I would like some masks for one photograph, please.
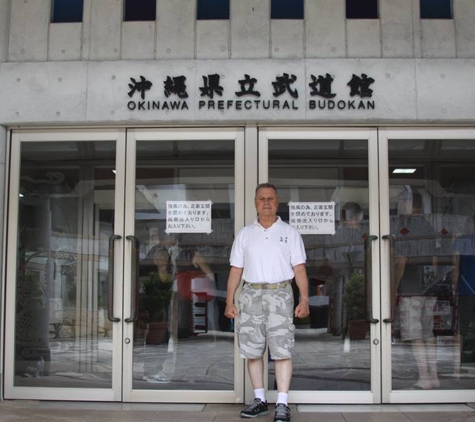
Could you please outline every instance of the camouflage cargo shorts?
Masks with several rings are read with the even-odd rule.
[[[399,307],[401,331],[401,339],[405,341],[422,339],[426,340],[434,337],[433,331],[434,329],[434,310],[437,300],[435,297],[416,296],[407,297],[402,295],[399,299]]]
[[[240,351],[240,357],[248,359],[257,359],[264,355],[266,344],[268,345],[271,358],[276,360],[283,359],[290,359],[295,342],[294,335],[295,327],[293,323],[294,301],[292,288],[290,282],[284,287],[273,289],[255,289],[245,282],[239,300],[239,314],[237,331]]]

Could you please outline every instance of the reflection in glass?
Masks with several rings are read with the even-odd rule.
[[[304,19],[304,4],[303,0],[271,0],[271,19]]]
[[[34,142],[22,143],[18,224],[15,338],[15,386],[98,388],[111,388],[112,364],[112,331],[107,316],[108,237],[113,233],[115,185],[115,142],[103,142],[99,153],[98,142]]]
[[[51,22],[55,23],[76,22],[82,22],[83,18],[84,0],[53,0],[52,5],[52,15]]]
[[[197,20],[224,20],[229,19],[230,13],[230,0],[197,0]]]
[[[229,255],[234,235],[234,141],[163,141],[163,142],[137,142],[135,235],[140,241],[139,294],[139,317],[134,328],[134,362],[133,383],[134,389],[167,389],[234,390],[234,337],[232,324],[224,315],[227,277],[229,272]],[[187,201],[191,208],[192,201],[211,201],[211,233],[193,233],[183,229],[179,234],[166,231],[167,215],[167,201]],[[192,218],[207,219],[210,213],[197,207],[190,214]],[[183,217],[183,213],[178,209],[168,216],[183,223],[192,224]]]
[[[269,144],[269,181],[278,187],[280,203],[278,213],[285,222],[289,220],[288,202],[335,202],[335,234],[319,234],[303,235],[307,256],[307,270],[310,286],[310,316],[305,319],[295,319],[296,331],[296,342],[293,360],[294,368],[291,390],[370,390],[370,350],[369,325],[366,321],[365,282],[364,266],[365,244],[369,232],[368,157],[367,141],[323,140],[294,140],[290,151],[287,141],[271,140]],[[269,389],[275,389],[274,365],[269,363]]]
[[[156,0],[143,0],[139,1],[125,0],[124,11],[124,21],[154,21],[156,18]]]
[[[474,369],[475,365],[475,260],[473,217],[475,213],[473,163],[475,143],[471,140],[412,140],[410,148],[403,153],[397,140],[391,140],[389,144],[390,188],[389,187],[391,233],[394,239],[394,250],[393,263],[396,277],[395,320],[392,326],[392,386],[393,390],[408,389],[428,390],[435,389],[475,389]],[[393,173],[394,168],[415,168],[412,174]],[[414,151],[427,151],[424,155],[414,154]]]
[[[453,19],[453,2],[450,0],[420,0],[420,13],[421,19]]]
[[[378,19],[378,0],[346,0],[346,19]]]

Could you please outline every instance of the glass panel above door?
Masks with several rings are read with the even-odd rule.
[[[136,157],[135,236],[139,251],[137,303],[138,310],[134,328],[133,389],[198,390],[234,390],[234,328],[230,320],[224,317],[226,286],[229,269],[229,255],[234,235],[234,183],[234,140],[137,141]]]
[[[291,390],[310,391],[371,391],[371,358],[369,324],[366,320],[366,292],[365,255],[369,233],[368,141],[351,139],[298,139],[298,132],[295,139],[289,140],[270,139],[268,149],[269,181],[278,187],[279,201],[278,213],[286,223],[294,216],[293,225],[297,224],[305,232],[310,226],[312,233],[302,234],[307,254],[307,270],[310,286],[310,316],[304,320],[294,319],[296,338],[293,376]],[[269,365],[269,389],[275,389],[274,366],[272,361]],[[291,212],[292,204],[296,204],[296,211]],[[326,219],[332,224],[325,224]]]
[[[111,141],[71,141],[67,142],[22,142],[21,147],[20,180],[19,185],[16,266],[14,387],[112,388],[112,326],[108,318],[107,274],[109,270],[108,251],[108,239],[114,232],[115,178],[116,143]]]

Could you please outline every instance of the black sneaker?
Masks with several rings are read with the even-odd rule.
[[[263,402],[260,398],[255,398],[253,402],[246,408],[242,410],[240,414],[241,418],[254,418],[263,415],[267,415],[268,413],[268,407],[267,402]]]
[[[290,422],[290,408],[286,405],[281,403],[277,403],[275,407],[274,422],[281,421],[286,422]]]

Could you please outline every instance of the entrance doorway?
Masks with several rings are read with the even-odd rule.
[[[8,322],[7,333],[6,397],[60,400],[88,400],[154,402],[243,402],[243,363],[235,358],[234,326],[223,317],[229,253],[235,231],[243,222],[243,131],[239,129],[214,130],[156,130],[26,131],[14,132],[12,140],[12,178],[9,222],[14,229],[9,232],[7,304]]]
[[[382,366],[383,402],[399,403],[416,402],[469,402],[475,386],[474,334],[475,328],[473,298],[475,279],[471,274],[473,270],[474,245],[475,179],[472,171],[475,158],[475,130],[462,128],[436,129],[412,129],[380,130],[380,180],[385,181],[380,188],[381,220],[381,266],[382,282],[382,308],[384,309],[382,331]]]
[[[268,180],[279,188],[280,207],[278,212],[285,221],[291,220],[300,227],[307,254],[307,270],[310,286],[310,316],[305,320],[295,320],[296,348],[294,360],[294,373],[291,386],[291,398],[298,402],[313,403],[317,394],[321,403],[377,403],[381,401],[379,373],[373,369],[380,367],[379,323],[380,319],[379,288],[379,251],[377,247],[379,221],[378,202],[377,133],[373,129],[319,130],[268,128],[260,131],[260,181]],[[269,362],[268,388],[274,389],[274,364]]]
[[[5,398],[161,402],[244,402],[252,398],[252,389],[237,350],[233,322],[223,317],[230,248],[236,231],[255,218],[253,199],[256,184],[268,181],[278,186],[281,218],[299,227],[304,239],[310,283],[310,318],[296,321],[296,345],[290,401],[296,403],[392,403],[469,401],[475,387],[473,349],[474,318],[470,292],[470,266],[475,196],[475,179],[471,171],[475,158],[475,134],[474,130],[257,128],[12,131],[6,287]],[[414,295],[427,305],[423,337],[419,339],[406,300]],[[270,402],[276,398],[273,361],[266,364],[266,379]],[[410,294],[400,286],[408,278],[425,290]],[[417,218],[412,217],[420,196]]]
[[[469,401],[475,387],[475,364],[472,346],[475,323],[475,308],[471,298],[475,287],[475,278],[470,275],[473,256],[474,177],[472,173],[475,131],[460,129],[350,129],[327,130],[269,128],[260,131],[260,181],[268,180],[278,186],[281,203],[279,213],[304,229],[312,226],[310,210],[324,208],[329,203],[334,204],[335,233],[318,233],[319,227],[312,227],[313,233],[303,234],[307,255],[307,271],[309,275],[311,316],[308,321],[296,321],[296,352],[291,394],[294,402],[344,403],[348,402],[407,403]],[[354,320],[360,320],[364,328],[360,338],[353,330]],[[274,386],[273,365],[271,361],[268,366],[268,387]],[[317,213],[323,224],[326,213]]]

